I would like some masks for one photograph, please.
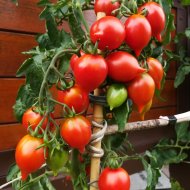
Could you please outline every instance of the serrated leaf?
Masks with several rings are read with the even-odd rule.
[[[39,35],[36,37],[36,39],[38,43],[40,48],[43,48],[48,50],[52,48],[52,44],[47,33]]]
[[[71,48],[73,44],[72,41],[71,35],[63,30],[61,30],[59,34],[60,41],[61,45],[61,48],[65,48],[66,49]]]
[[[64,74],[67,72],[70,64],[70,61],[71,55],[67,55],[63,56],[60,60],[60,62],[58,68],[61,73]]]
[[[10,166],[6,177],[7,181],[11,181],[13,179],[17,176],[18,172],[20,172],[20,171],[17,165],[15,164],[14,164]]]
[[[171,181],[171,190],[184,190],[184,188],[182,188],[178,181],[177,181],[173,179],[171,179],[170,183]]]
[[[16,74],[17,77],[20,77],[25,75],[27,71],[27,70],[31,65],[33,63],[33,59],[32,58],[28,58],[30,59],[25,60],[18,70]]]
[[[28,71],[26,75],[26,83],[29,84],[30,84],[31,89],[36,96],[38,96],[41,86],[44,76],[44,72],[41,64],[37,63],[36,63],[32,65]]]
[[[188,137],[189,137],[189,122],[182,122],[184,123],[180,123],[176,124],[175,129],[178,141],[187,142],[189,142],[190,140]]]
[[[48,0],[41,0],[38,2],[38,6],[45,6],[50,5],[50,1]]]
[[[72,33],[73,38],[76,39],[77,42],[79,43],[83,43],[85,39],[85,34],[81,26],[81,21],[78,19],[80,18],[77,14],[77,8],[76,10],[73,6],[70,10],[70,13],[68,18],[68,22],[70,29]]]
[[[47,33],[49,37],[50,40],[55,47],[59,47],[60,45],[59,32],[57,28],[57,25],[53,16],[50,14],[46,20]]]
[[[14,114],[15,115],[17,120],[20,122],[22,121],[22,117],[23,113],[27,110],[26,109],[30,107],[34,104],[36,96],[35,95],[32,91],[30,85],[28,84],[21,86],[18,92],[15,105],[13,106]]]
[[[164,45],[169,44],[171,41],[171,32],[175,30],[174,19],[174,15],[173,14],[169,14],[168,16],[168,20],[166,25],[165,34],[163,42]]]
[[[126,123],[131,112],[131,106],[132,106],[130,101],[128,100],[126,104],[126,102],[119,107],[118,108],[114,108],[113,111],[113,115],[116,122],[118,126],[118,129],[121,133],[125,127]]]
[[[180,85],[182,84],[185,79],[186,75],[188,75],[190,72],[190,64],[184,64],[180,66],[177,71],[174,83],[174,87],[176,88]]]
[[[123,142],[126,138],[126,135],[128,134],[124,133],[117,133],[115,134],[110,136],[109,139],[110,137],[111,147],[114,149],[116,149],[120,147]]]
[[[55,190],[55,189],[50,181],[50,179],[46,176],[44,176],[40,181],[42,185],[44,188],[44,190]]]

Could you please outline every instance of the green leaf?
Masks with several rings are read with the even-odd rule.
[[[72,55],[70,54],[71,55],[66,54],[68,55],[63,56],[60,61],[58,68],[61,73],[64,74],[67,72],[70,64],[70,59]]]
[[[34,104],[36,96],[35,95],[32,91],[30,85],[28,84],[21,86],[17,95],[16,102],[14,106],[13,107],[14,113],[16,117],[16,119],[20,122],[22,121],[22,117],[23,113],[27,110],[26,109],[30,107]]]
[[[112,135],[109,137],[110,139],[111,146],[112,148],[117,150],[117,147],[118,149],[125,140],[126,139],[126,135],[128,134],[124,133],[117,133],[113,135]]]
[[[171,181],[171,190],[184,190],[184,188],[182,188],[178,181],[177,181],[173,179],[171,179],[170,183]]]
[[[40,181],[42,185],[44,188],[42,189],[47,190],[55,190],[55,189],[50,181],[50,179],[46,176],[44,176]]]
[[[189,40],[190,38],[190,28],[186,28],[185,31],[185,35]]]
[[[150,164],[144,159],[142,159],[142,163],[147,174],[147,185],[146,190],[150,190],[155,189],[155,187],[158,182],[158,180],[160,176],[160,172],[159,168],[156,168],[154,167]]]
[[[26,75],[26,83],[31,85],[30,86],[30,87],[33,92],[36,96],[38,96],[41,86],[44,76],[44,72],[42,68],[42,65],[38,64],[40,63],[36,63],[32,65],[31,66]]]
[[[33,63],[33,59],[32,58],[28,58],[30,59],[25,60],[18,70],[17,71],[16,76],[19,77],[24,76],[26,74],[27,70],[31,65]]]
[[[182,5],[186,6],[190,5],[190,0],[181,0]]]
[[[168,20],[166,26],[165,32],[165,36],[163,42],[164,45],[169,44],[171,41],[171,33],[174,29],[175,31],[174,19],[174,15],[173,14],[169,14],[168,16]]]
[[[178,68],[174,83],[174,87],[176,88],[180,85],[182,84],[185,79],[185,76],[189,74],[190,72],[190,65],[188,62],[187,64],[183,64]]]
[[[121,105],[120,107],[116,108],[113,109],[113,115],[115,120],[118,125],[118,129],[121,133],[125,127],[127,121],[132,110],[132,106],[131,101],[128,100],[128,101]]]
[[[38,2],[38,6],[45,6],[50,5],[50,1],[48,0],[41,0]]]
[[[17,177],[17,175],[20,171],[17,165],[16,164],[12,164],[9,168],[8,172],[6,177],[7,181],[10,181],[16,177]]]
[[[53,48],[53,46],[47,33],[43,34],[41,34],[36,37],[36,39],[38,43],[40,48],[47,49],[48,50]]]
[[[57,25],[53,16],[49,14],[49,17],[47,18],[46,19],[47,35],[48,34],[50,40],[55,47],[59,47],[60,45],[59,32],[57,28]]]
[[[81,21],[79,20],[80,16],[78,14],[80,13],[77,13],[77,9],[73,7],[71,8],[70,9],[70,13],[68,18],[68,22],[70,29],[72,33],[72,37],[77,40],[76,41],[76,42],[81,43],[83,43],[85,39],[85,33],[82,28],[81,25]]]
[[[188,142],[190,141],[189,136],[189,122],[182,122],[184,123],[180,123],[176,124],[175,129],[177,137],[177,140],[183,142]]]

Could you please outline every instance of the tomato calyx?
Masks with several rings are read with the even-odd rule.
[[[106,161],[105,159],[106,166],[112,169],[114,169],[118,168],[122,166],[123,162],[122,158],[118,157],[117,153],[115,151],[111,150],[109,150],[106,156]]]

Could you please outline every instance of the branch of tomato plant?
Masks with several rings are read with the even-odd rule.
[[[75,113],[74,114],[73,110],[71,110],[69,106],[66,104],[60,102],[52,98],[49,98],[49,100],[64,107],[65,108],[67,108],[68,112],[67,116],[72,117],[73,117]]]
[[[78,1],[76,4],[76,7],[78,10],[79,15],[83,25],[84,25],[86,31],[89,35],[89,27],[87,23],[85,18],[84,17],[83,11],[82,10],[81,5]]]
[[[78,184],[73,183],[76,182],[78,178],[78,177],[80,174],[80,169],[79,165],[80,167],[79,158],[79,153],[77,149],[72,149],[71,156],[71,171],[72,179],[74,190],[83,190],[83,188],[81,184],[80,183]]]
[[[27,183],[23,185],[20,189],[20,190],[24,190],[25,188],[29,186],[33,183],[38,181],[42,178],[46,176],[53,176],[54,175],[53,171],[45,171],[44,173],[32,179]]]
[[[53,58],[44,76],[44,78],[42,82],[39,94],[39,104],[41,108],[43,107],[44,93],[45,89],[48,84],[48,77],[50,73],[51,70],[54,69],[56,63],[59,58],[60,58],[67,53],[69,54],[73,54],[78,52],[78,48],[77,50],[66,49],[64,50],[63,50],[57,53]]]

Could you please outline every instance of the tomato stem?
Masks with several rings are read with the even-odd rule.
[[[72,117],[75,115],[75,114],[71,108],[66,104],[60,102],[52,98],[49,98],[49,100],[64,107],[65,108],[67,108],[68,112],[69,112],[67,116]]]
[[[89,34],[89,27],[84,17],[83,10],[82,12],[81,4],[79,3],[77,3],[76,6],[79,12],[78,12],[83,25],[84,25],[85,28],[87,33]]]
[[[44,76],[44,78],[42,82],[39,94],[39,104],[42,109],[43,105],[44,93],[47,94],[43,91],[45,91],[45,89],[48,85],[48,77],[50,73],[50,72],[53,68],[54,70],[55,64],[59,58],[60,58],[67,53],[70,54],[75,53],[79,50],[77,49],[78,50],[66,49],[64,50],[63,50],[57,53],[53,58]]]

